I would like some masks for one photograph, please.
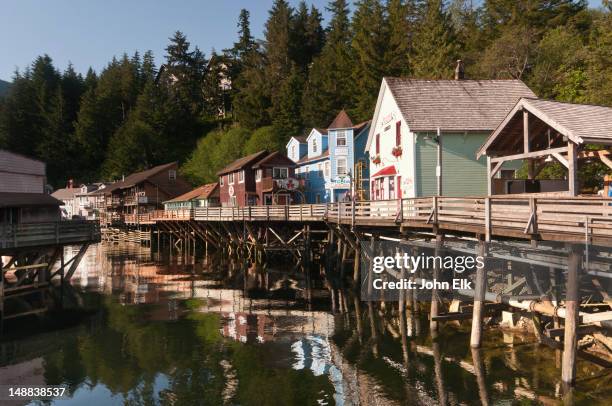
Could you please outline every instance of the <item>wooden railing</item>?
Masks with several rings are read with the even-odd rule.
[[[356,225],[387,225],[402,224],[415,227],[432,227],[436,225],[443,225],[457,230],[476,231],[489,238],[494,230],[513,230],[513,235],[527,236],[544,233],[558,233],[612,237],[612,199],[576,197],[558,197],[494,196],[490,197],[430,197],[380,201],[364,201],[284,206],[280,205],[236,207],[206,207],[187,210],[158,211],[136,217],[126,216],[126,222],[152,223],[167,220],[226,221],[323,221]]]
[[[0,249],[30,247],[61,244],[65,245],[73,243],[94,242],[100,242],[100,227],[98,221],[69,220],[67,221],[0,225]]]

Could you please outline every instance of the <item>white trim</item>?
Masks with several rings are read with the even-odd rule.
[[[238,183],[244,183],[245,179],[245,175],[244,170],[242,170],[238,172]],[[242,180],[240,179],[242,176]]]
[[[234,172],[232,172],[228,174],[228,183],[229,185],[233,185],[235,181]]]

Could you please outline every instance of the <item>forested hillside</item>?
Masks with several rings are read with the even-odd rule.
[[[248,11],[243,9],[238,18],[238,36],[232,48],[206,55],[178,31],[170,38],[164,55],[155,59],[151,52],[124,55],[110,61],[101,72],[78,73],[71,67],[60,73],[49,55],[42,55],[16,74],[9,92],[0,102],[0,147],[40,158],[48,163],[49,181],[57,188],[70,178],[80,181],[117,178],[132,171],[176,159],[194,183],[214,180],[216,170],[242,154],[264,148],[283,148],[288,138],[312,126],[325,127],[341,108],[346,108],[355,122],[370,118],[383,75],[435,79],[452,77],[456,59],[464,60],[467,79],[516,78],[525,81],[539,97],[575,102],[612,105],[612,16],[609,2],[600,10],[588,9],[586,0],[484,0],[478,8],[469,0],[358,0],[351,11],[346,0],[333,0],[329,4],[330,21],[323,27],[321,10],[302,2],[295,9],[284,0],[274,0],[261,40],[252,37]]]

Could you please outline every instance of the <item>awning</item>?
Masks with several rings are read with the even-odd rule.
[[[390,176],[396,175],[396,169],[394,165],[383,168],[371,176],[373,178],[377,177]]]

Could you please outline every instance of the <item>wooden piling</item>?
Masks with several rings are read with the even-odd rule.
[[[575,383],[576,373],[577,332],[578,320],[579,298],[579,273],[582,262],[582,256],[576,244],[569,245],[568,269],[566,293],[565,310],[564,344],[562,362],[562,380],[565,384],[572,385]]]
[[[430,311],[430,329],[433,335],[437,334],[438,327],[438,323],[435,319],[439,314],[439,301],[437,289],[435,286],[432,290],[431,304]],[[438,258],[441,254],[443,241],[443,236],[439,234],[436,237],[436,241],[434,251],[434,257]],[[433,278],[435,280],[439,280],[440,276],[440,271],[438,261],[434,261]]]
[[[473,312],[470,345],[473,348],[479,348],[482,342],[483,320],[486,285],[486,268],[487,244],[482,238],[478,243],[476,254],[485,259],[483,267],[477,267],[476,271],[475,292],[473,306]]]

